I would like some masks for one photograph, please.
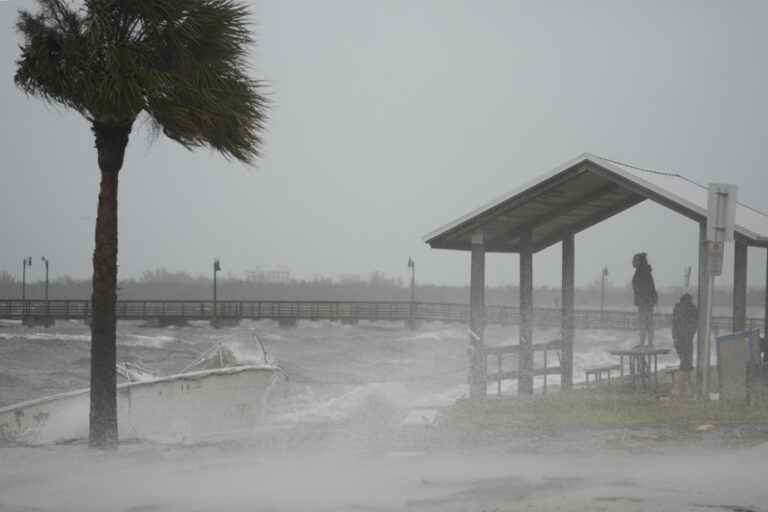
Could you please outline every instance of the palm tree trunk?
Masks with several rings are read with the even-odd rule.
[[[91,448],[116,449],[118,442],[116,372],[116,299],[118,232],[118,177],[132,125],[115,126],[94,122],[92,129],[95,135],[101,179],[95,234],[95,246],[93,258],[93,280],[91,334],[91,387],[89,444]]]

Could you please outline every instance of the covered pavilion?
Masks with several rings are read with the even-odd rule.
[[[528,184],[489,203],[426,235],[423,240],[432,248],[471,251],[470,290],[470,397],[485,398],[487,379],[487,351],[484,344],[485,314],[485,253],[519,253],[520,277],[520,341],[515,350],[518,354],[518,370],[507,374],[518,379],[518,393],[532,395],[534,375],[561,374],[561,387],[568,390],[573,383],[575,235],[646,200],[650,200],[698,223],[700,235],[698,284],[699,328],[701,333],[708,306],[707,254],[703,243],[706,237],[708,187],[680,175],[644,169],[586,153],[539,177]],[[562,318],[560,347],[562,354],[559,368],[534,369],[533,360],[534,350],[545,348],[533,344],[533,255],[557,243],[562,245]],[[768,215],[740,202],[736,207],[733,285],[733,331],[743,330],[746,321],[747,263],[748,247],[768,248]],[[697,376],[703,367],[703,338],[697,338]],[[766,309],[764,332],[768,331],[768,299]]]

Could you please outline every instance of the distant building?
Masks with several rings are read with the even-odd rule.
[[[270,268],[258,267],[254,270],[246,271],[246,280],[250,282],[267,283],[287,283],[291,281],[291,272],[286,266],[280,266],[275,268]]]
[[[362,277],[359,274],[343,273],[341,274],[337,274],[336,281],[341,284],[349,284],[360,283],[364,281]]]

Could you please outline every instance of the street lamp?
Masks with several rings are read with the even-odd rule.
[[[411,303],[415,302],[415,263],[413,259],[409,257],[408,263],[408,267],[411,271],[411,280],[410,284],[411,298]]]
[[[45,292],[44,297],[47,302],[49,298],[49,261],[44,255],[41,259],[45,267]]]
[[[215,326],[218,322],[217,294],[217,272],[221,271],[220,261],[217,257],[213,263],[213,296],[214,318],[214,324]]]
[[[601,285],[601,321],[604,321],[605,297],[605,285],[606,279],[608,275],[608,270],[606,265],[602,270]]]
[[[46,304],[46,316],[49,316],[49,260],[44,256],[42,256],[41,259],[45,267],[45,294],[44,296]]]
[[[408,263],[408,267],[411,271],[410,294],[411,295],[410,299],[409,318],[408,325],[410,329],[415,329],[416,325],[415,320],[415,261],[409,257]]]
[[[32,257],[28,257],[23,259],[22,263],[23,263],[22,286],[22,300],[26,300],[26,271],[27,267],[31,267],[32,263]]]

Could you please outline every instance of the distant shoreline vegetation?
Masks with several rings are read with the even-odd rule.
[[[218,295],[220,300],[339,300],[410,301],[409,285],[404,279],[390,277],[380,272],[373,272],[366,278],[355,276],[333,277],[317,277],[310,280],[292,279],[282,282],[274,282],[231,275],[219,276]],[[144,272],[140,278],[123,279],[118,282],[118,298],[126,300],[204,300],[212,297],[212,278],[208,276],[194,276],[184,271],[171,271],[161,268]],[[429,302],[467,303],[469,295],[468,286],[417,284],[416,301]],[[60,276],[50,280],[49,295],[51,299],[91,299],[91,280]],[[634,309],[632,291],[629,286],[621,287],[607,284],[605,302],[608,309]],[[486,303],[490,305],[517,305],[519,298],[518,286],[487,286]],[[584,287],[576,287],[576,305],[581,308],[600,308],[600,287],[598,282]],[[560,291],[559,287],[539,286],[534,290],[534,302],[537,307],[560,307]],[[9,272],[0,271],[0,299],[21,298],[21,280]],[[659,287],[659,310],[671,310],[683,290],[679,287]],[[748,307],[754,311],[763,311],[763,288],[749,288],[747,297]],[[716,290],[713,304],[720,308],[730,307],[732,296],[730,289],[724,287]],[[44,284],[40,279],[27,283],[27,298],[42,299],[44,295]]]

